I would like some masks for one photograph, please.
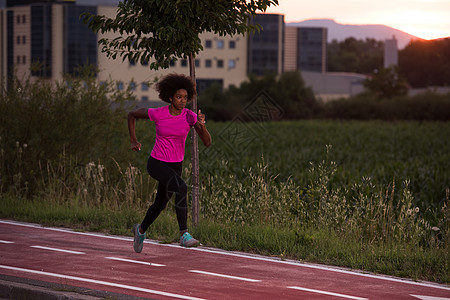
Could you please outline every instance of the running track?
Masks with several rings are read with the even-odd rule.
[[[110,292],[119,294],[160,299],[410,299],[435,300],[450,299],[450,287],[426,282],[417,282],[390,277],[367,274],[323,266],[276,259],[202,247],[186,249],[173,244],[161,244],[146,240],[142,254],[138,254],[133,251],[131,238],[79,232],[64,229],[43,227],[39,225],[0,220],[0,274],[3,275]]]

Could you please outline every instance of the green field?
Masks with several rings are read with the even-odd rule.
[[[446,188],[450,188],[450,124],[435,122],[426,123],[412,122],[395,122],[319,121],[294,121],[255,124],[225,123],[207,124],[214,138],[212,149],[202,149],[200,154],[202,174],[215,173],[223,160],[227,165],[227,172],[239,176],[244,169],[255,168],[257,162],[264,161],[272,175],[279,175],[278,180],[282,181],[290,178],[301,187],[306,187],[310,180],[310,163],[318,164],[325,159],[336,162],[337,170],[333,180],[334,185],[343,187],[359,182],[364,178],[371,178],[374,184],[382,186],[392,185],[393,180],[399,187],[404,180],[410,180],[410,188],[415,198],[414,203],[423,210],[441,207],[446,199]],[[331,146],[327,156],[327,146]]]
[[[201,221],[199,226],[190,230],[206,245],[228,249],[247,251],[382,273],[446,283],[450,282],[448,243],[449,239],[450,135],[450,123],[326,121],[315,120],[256,123],[229,122],[225,123],[208,122],[208,127],[213,137],[213,145],[209,148],[200,147],[201,197]],[[132,224],[140,221],[154,195],[155,183],[146,173],[145,164],[153,143],[154,130],[151,123],[139,122],[137,131],[144,149],[131,159],[132,166],[103,167],[111,161],[86,162],[84,167],[74,168],[68,157],[41,168],[43,181],[32,199],[25,199],[13,188],[3,190],[0,217],[128,235]],[[148,231],[148,237],[168,242],[176,241],[177,226],[173,207],[169,207]],[[184,176],[190,183],[190,148],[188,142]],[[113,160],[106,153],[103,160]],[[128,138],[124,134],[123,143],[128,143]]]

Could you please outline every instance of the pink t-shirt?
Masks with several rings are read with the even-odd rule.
[[[169,106],[165,106],[158,108],[152,108],[148,109],[149,119],[155,122],[156,134],[155,144],[151,153],[151,156],[156,159],[167,162],[180,162],[184,160],[185,148],[185,142],[191,127],[194,126],[197,120],[197,114],[188,109],[184,108],[181,114],[177,116],[170,115]]]

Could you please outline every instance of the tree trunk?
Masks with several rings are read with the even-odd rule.
[[[198,225],[199,221],[199,167],[198,144],[198,137],[196,133],[194,127],[191,130],[191,135],[192,169],[192,205],[192,217],[194,226]],[[189,55],[189,60],[190,76],[196,84],[195,71],[195,63],[194,58],[192,54]],[[192,110],[196,113],[198,113],[197,104],[197,98],[198,97],[194,96],[192,102]]]

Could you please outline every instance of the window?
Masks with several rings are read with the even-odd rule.
[[[144,82],[141,84],[141,90],[144,91],[148,91],[149,87],[148,83]]]
[[[141,99],[141,101],[148,101],[149,100],[148,96],[142,96]]]
[[[26,64],[26,56],[24,56],[26,55],[22,56],[22,63],[25,64]]]
[[[224,41],[222,40],[218,40],[217,43],[217,48],[219,49],[223,49],[224,47]]]
[[[223,60],[219,59],[221,60],[217,60],[217,68],[223,68],[224,64]]]
[[[129,86],[132,91],[135,91],[136,89],[136,84],[133,80],[132,82],[130,82]]]
[[[26,44],[26,36],[22,36],[22,44]]]
[[[210,59],[206,59],[205,62],[205,67],[207,68],[211,68],[212,66],[212,61]]]
[[[64,30],[65,34],[64,42],[64,46],[67,50],[63,58],[65,72],[75,75],[77,67],[84,64],[97,65],[97,54],[98,50],[97,39],[97,35],[84,24],[80,22],[79,17],[82,12],[88,12],[93,14],[97,14],[97,7],[95,6],[64,5]],[[50,13],[45,12],[41,18],[44,19],[48,19],[48,27],[50,31],[44,30],[45,34],[40,38],[45,41],[48,40],[51,48],[52,39],[48,38],[44,38],[47,32],[51,32],[51,29],[55,26],[50,18],[52,5],[48,5],[50,8]],[[33,32],[34,27],[40,28],[40,26],[35,26],[34,17],[32,14],[31,27]],[[54,55],[44,53],[41,57],[48,57],[51,59]],[[37,39],[32,33],[31,37]],[[59,1],[49,1],[52,2],[61,2]],[[123,64],[129,64],[129,61]],[[48,51],[44,47],[44,51]],[[36,21],[41,20],[36,18]]]
[[[205,48],[212,48],[212,41],[210,40],[206,40],[205,43]]]
[[[20,24],[21,23],[21,19],[20,16],[17,16],[17,24]]]
[[[25,24],[26,22],[26,15],[23,15],[22,18],[22,23]]]
[[[200,60],[199,59],[195,59],[195,67],[200,67]]]
[[[185,59],[184,58],[181,62],[181,66],[183,67],[187,67],[188,63],[187,65],[187,60]]]
[[[17,58],[17,64],[20,64],[20,56],[17,56],[16,60]]]
[[[232,59],[231,58],[228,62],[228,69],[234,69],[236,66],[236,60]]]
[[[175,65],[175,60],[171,60],[169,64],[170,67],[174,67]]]
[[[129,61],[129,65],[131,66],[135,66],[136,64],[135,60],[134,59],[130,59]]]
[[[229,48],[231,49],[235,49],[236,47],[236,42],[234,41],[229,41]]]
[[[124,89],[124,85],[122,81],[118,81],[120,82],[117,82],[117,89],[121,91]]]
[[[18,44],[20,44],[21,38],[22,37],[18,36],[16,37],[17,43]]]

